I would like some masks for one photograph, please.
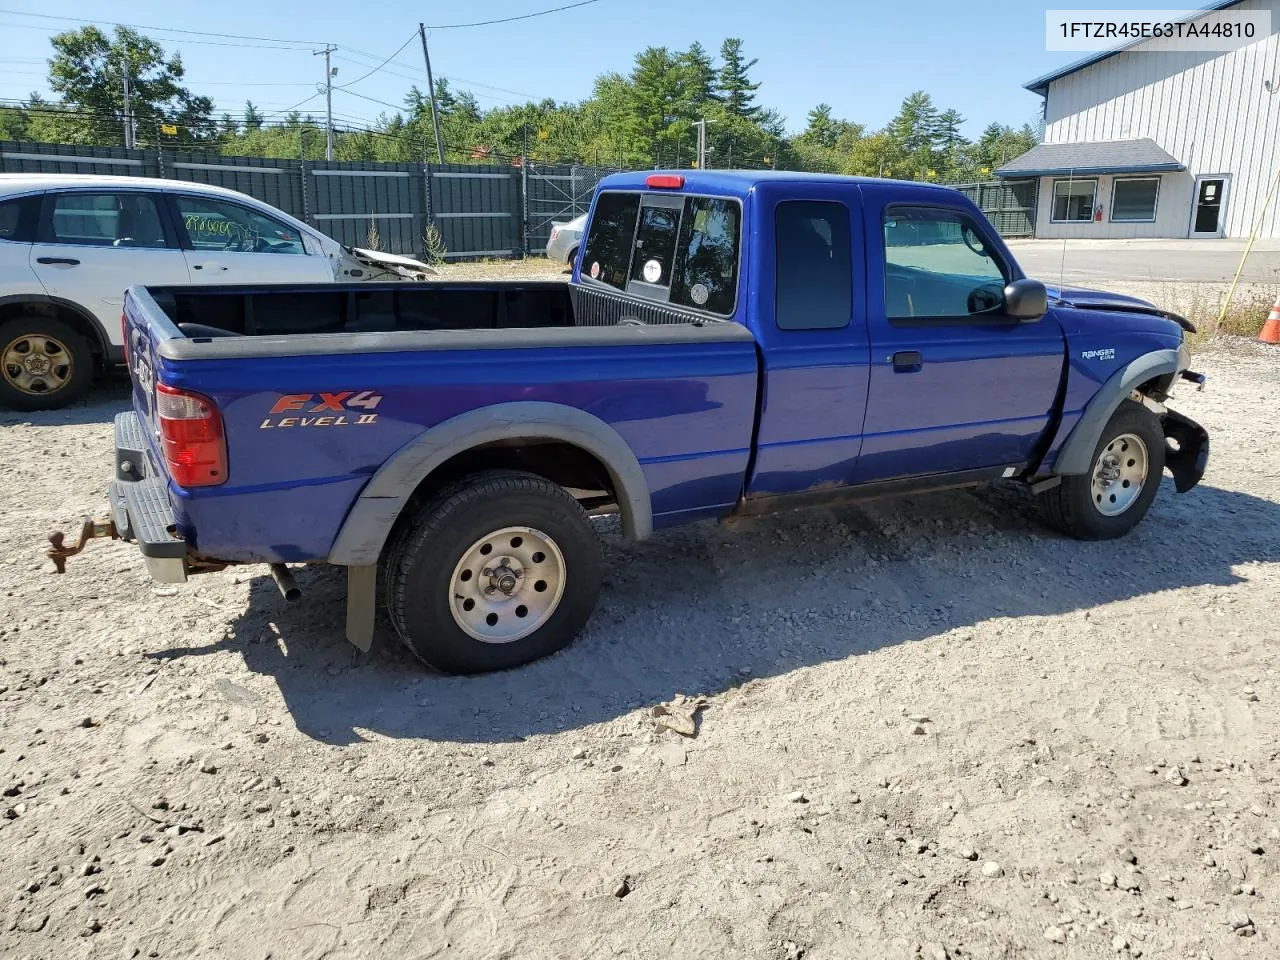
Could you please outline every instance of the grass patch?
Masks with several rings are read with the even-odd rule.
[[[1220,336],[1257,337],[1275,302],[1275,292],[1263,284],[1240,285],[1224,315],[1221,309],[1227,294],[1226,286],[1202,284],[1169,285],[1154,302],[1185,317],[1197,327],[1197,333],[1187,339],[1195,345]]]

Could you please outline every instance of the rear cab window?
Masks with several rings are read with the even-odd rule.
[[[731,316],[736,308],[742,207],[736,199],[675,193],[603,191],[597,199],[581,262],[581,278],[633,295],[723,317]]]

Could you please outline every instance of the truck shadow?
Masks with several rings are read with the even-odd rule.
[[[365,729],[385,736],[479,743],[511,741],[599,723],[682,694],[712,694],[744,682],[940,635],[993,619],[1051,616],[1181,587],[1236,584],[1235,565],[1280,560],[1280,503],[1206,486],[1178,497],[1167,480],[1147,520],[1126,540],[1083,544],[1045,530],[1024,491],[1001,487],[822,509],[749,521],[737,530],[706,523],[668,532],[639,545],[608,539],[606,584],[588,629],[569,650],[521,669],[477,677],[444,677],[417,664],[382,618],[372,655],[359,655],[342,637],[344,579],[336,568],[299,569],[303,601],[286,607],[267,576],[255,579],[250,607],[235,625],[235,638],[213,648],[157,651],[155,657],[190,655],[229,647],[242,653],[249,668],[274,679],[299,730],[333,745],[357,742]],[[1008,630],[1034,630],[1013,620]]]

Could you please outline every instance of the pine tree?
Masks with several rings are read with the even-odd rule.
[[[748,72],[758,61],[757,57],[747,61],[742,51],[743,41],[737,38],[729,38],[722,42],[720,53],[722,64],[719,71],[718,94],[729,113],[743,119],[754,120],[760,112],[760,107],[754,104],[755,94],[761,84],[751,82]]]
[[[835,123],[832,117],[832,109],[830,105],[821,102],[818,106],[809,111],[807,118],[807,126],[802,136],[819,146],[826,147],[831,147],[835,146],[838,134]]]
[[[905,153],[914,154],[934,148],[937,133],[938,112],[929,94],[922,91],[915,91],[907,96],[902,103],[898,114],[890,121],[888,132],[899,144]]]
[[[251,100],[246,100],[243,125],[246,130],[257,130],[261,128],[263,123],[263,117]]]
[[[676,55],[676,63],[681,72],[682,94],[683,105],[694,112],[717,97],[716,85],[717,77],[711,57],[700,43],[695,41],[688,49]]]
[[[937,146],[942,150],[949,153],[968,142],[960,132],[960,127],[965,121],[956,109],[948,109],[940,114],[937,118],[936,127],[936,138]]]

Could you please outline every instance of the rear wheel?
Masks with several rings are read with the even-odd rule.
[[[1095,540],[1115,538],[1128,533],[1146,514],[1157,492],[1165,464],[1165,441],[1160,423],[1156,416],[1138,403],[1126,399],[1114,413],[1095,448],[1091,471],[1085,475],[1063,477],[1062,482],[1041,497],[1046,516],[1054,526],[1080,539]]]
[[[594,608],[602,576],[601,547],[584,509],[563,488],[529,472],[493,471],[474,475],[447,489],[425,505],[416,521],[399,535],[389,548],[386,567],[386,599],[392,622],[409,649],[426,663],[449,673],[476,673],[518,666],[562,649],[582,629]]]
[[[72,402],[87,390],[93,375],[93,357],[88,344],[75,330],[60,320],[35,314],[24,314],[0,324],[0,403],[14,409],[29,411],[58,408]]]

